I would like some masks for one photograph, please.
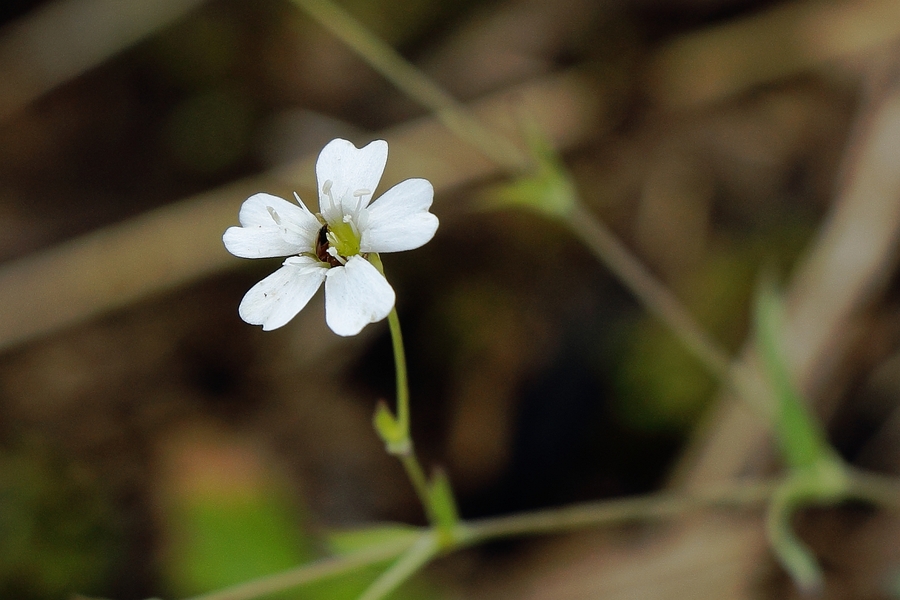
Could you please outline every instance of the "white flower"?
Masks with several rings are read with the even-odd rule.
[[[393,289],[376,267],[367,260],[368,254],[408,250],[420,247],[432,238],[438,226],[438,218],[429,212],[433,197],[433,187],[426,179],[408,179],[388,190],[376,202],[370,202],[387,162],[388,144],[381,139],[359,149],[344,139],[335,139],[322,149],[316,164],[320,214],[313,214],[295,194],[298,204],[264,193],[254,194],[243,203],[238,217],[242,227],[231,227],[224,233],[223,242],[230,253],[243,258],[288,257],[280,268],[251,288],[240,303],[239,314],[243,320],[270,330],[283,326],[301,311],[324,281],[326,298],[326,322],[335,333],[344,336],[356,335],[368,324],[383,320],[394,307],[395,297]]]

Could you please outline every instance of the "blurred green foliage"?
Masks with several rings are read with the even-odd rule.
[[[651,316],[644,315],[630,328],[623,328],[621,342],[624,348],[615,376],[617,411],[625,423],[638,430],[688,432],[710,401],[719,384],[703,366],[685,351],[681,342]],[[729,349],[736,350],[746,332],[754,287],[761,265],[790,265],[797,256],[811,232],[807,224],[798,223],[780,223],[754,236],[720,241],[716,250],[708,253],[707,258],[691,275],[685,277],[679,294],[693,315]]]
[[[346,531],[324,540],[311,531],[304,511],[296,505],[296,500],[279,481],[269,473],[249,480],[239,477],[233,480],[226,477],[211,486],[188,486],[177,493],[166,503],[164,518],[168,542],[162,566],[165,587],[174,598],[204,594],[292,569],[328,555],[329,549],[339,554],[415,534],[410,528],[399,526],[372,528],[360,531]],[[331,578],[260,597],[270,599],[303,598],[309,600],[343,600],[358,597],[389,564],[386,560],[384,564],[362,568]],[[409,595],[396,595],[398,599],[422,597],[415,586],[410,586]]]
[[[75,592],[90,593],[100,592],[115,566],[121,538],[110,500],[100,481],[73,463],[64,463],[59,456],[41,446],[28,445],[23,449],[0,456],[0,597],[20,600],[66,598]]]
[[[183,496],[168,511],[167,522],[171,530],[172,541],[165,564],[165,572],[171,588],[176,596],[188,596],[210,591],[290,568],[313,558],[312,541],[304,535],[297,516],[291,507],[286,496],[273,487],[253,490],[240,489],[217,494],[199,493]]]

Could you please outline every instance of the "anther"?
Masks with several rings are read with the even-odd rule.
[[[333,235],[329,230],[327,223],[319,229],[316,239],[315,250],[315,255],[318,260],[333,267],[344,264],[337,255],[335,249],[331,246]]]
[[[327,252],[333,259],[337,261],[342,265],[346,265],[346,260],[338,254],[337,249],[332,246],[327,248]],[[337,265],[332,265],[335,266]]]

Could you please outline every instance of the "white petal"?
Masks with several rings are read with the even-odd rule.
[[[315,218],[309,211],[298,205],[277,196],[265,193],[258,193],[248,198],[242,205],[239,214],[239,220],[242,226],[252,226],[256,225],[263,226],[279,225],[284,221],[301,224],[308,223],[310,219],[317,222]]]
[[[304,246],[308,250],[315,249],[315,241],[322,225],[316,217],[304,206],[300,207],[290,202],[286,202],[279,210],[284,210],[289,207],[286,213],[278,213],[281,219],[282,231],[286,241]]]
[[[254,226],[250,227],[231,227],[223,234],[223,241],[227,250],[236,256],[244,258],[261,258],[282,257],[300,253],[304,251],[309,251],[309,246],[290,243],[285,240],[281,230],[276,227],[267,227]]]
[[[328,268],[318,261],[308,257],[292,257],[287,259],[282,267],[252,287],[245,295],[239,307],[239,313],[242,319],[248,323],[262,326],[265,331],[276,329],[284,325],[300,312],[319,288],[326,275]]]
[[[420,247],[432,239],[439,224],[436,216],[428,212],[433,200],[433,187],[426,179],[410,179],[400,183],[389,190],[369,206],[364,228],[361,232],[360,252],[391,252],[408,250]]]
[[[252,195],[243,203],[239,215],[242,227],[230,227],[223,236],[223,241],[227,249],[237,256],[247,258],[263,258],[284,256],[311,251],[314,247],[316,236],[320,226],[317,219],[305,208],[291,203],[279,197],[263,193]]]
[[[359,150],[350,142],[343,139],[335,139],[325,146],[318,157],[316,169],[320,201],[320,211],[327,221],[340,221],[342,214],[353,210],[356,206],[358,199],[354,194],[358,191],[364,190],[369,194],[363,197],[363,208],[370,202],[384,170],[387,161],[388,145],[384,140],[375,140]],[[331,196],[335,202],[346,207],[345,211],[338,212],[340,207],[331,207],[329,196],[323,193],[323,188],[329,180]]]
[[[350,258],[345,266],[329,269],[325,283],[326,321],[330,328],[339,335],[350,336],[358,334],[367,324],[377,322],[387,317],[394,305],[395,293],[383,275],[370,263],[361,256],[357,255]]]

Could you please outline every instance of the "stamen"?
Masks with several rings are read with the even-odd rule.
[[[311,214],[313,214],[312,213],[304,203],[299,196],[296,191],[294,192],[293,193],[295,198],[299,205],[307,212]]]
[[[322,185],[322,193],[329,198],[331,208],[335,208],[338,206],[332,194],[333,180],[326,180]]]
[[[364,208],[364,203],[363,201],[366,196],[370,196],[372,192],[368,189],[362,188],[364,189],[359,189],[354,192],[353,196],[357,198],[357,202],[356,207],[354,211],[354,216],[358,218],[360,211]]]
[[[281,220],[278,214],[275,209],[271,206],[266,206],[266,208],[270,216],[275,222],[277,225],[281,225]]]
[[[327,249],[327,253],[343,265],[346,265],[346,260],[338,254],[337,249],[332,246]]]
[[[359,216],[358,212],[360,207],[357,207],[357,212],[352,215],[343,215],[343,221],[345,224],[349,224],[354,235],[358,238],[360,234],[356,221],[358,220]]]

